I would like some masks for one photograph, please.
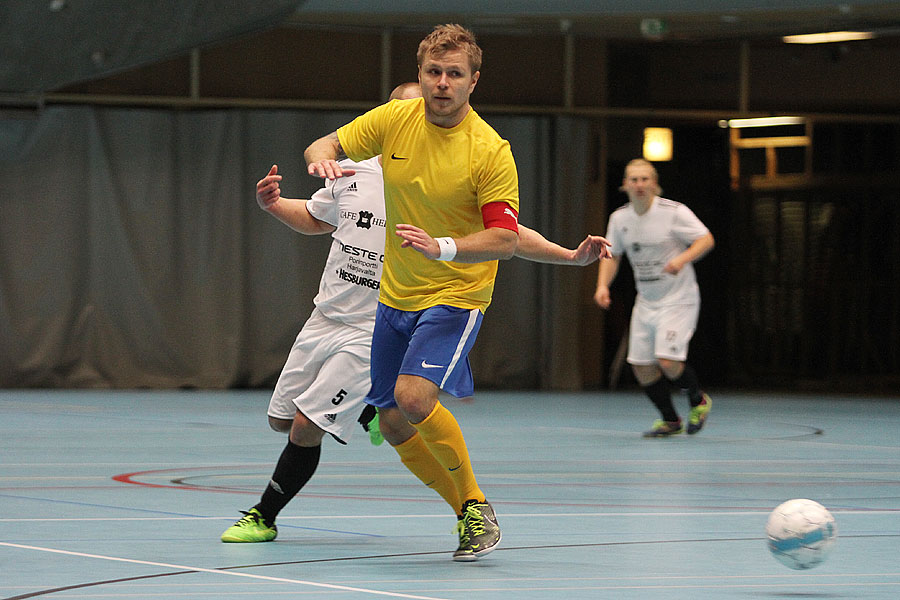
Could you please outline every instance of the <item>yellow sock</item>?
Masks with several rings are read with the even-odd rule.
[[[401,461],[406,467],[410,471],[427,486],[435,490],[451,507],[453,511],[459,515],[462,503],[454,483],[446,469],[436,460],[418,433],[416,433],[408,440],[398,445],[393,447],[400,457]]]
[[[485,498],[476,481],[462,432],[457,422],[451,413],[438,402],[430,415],[421,422],[413,424],[433,456],[447,471],[455,486],[459,497],[462,502],[472,499],[484,502]]]

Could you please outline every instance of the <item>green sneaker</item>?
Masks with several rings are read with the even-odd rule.
[[[692,435],[700,431],[704,425],[711,407],[712,401],[708,394],[703,393],[701,403],[691,408],[690,415],[686,431],[688,434]]]
[[[274,540],[277,536],[277,529],[274,523],[268,526],[262,516],[257,509],[254,508],[247,512],[241,511],[245,516],[239,520],[222,534],[221,541],[231,543],[245,543],[266,542]]]
[[[456,526],[456,532],[459,538],[459,545],[453,556],[453,561],[464,562],[477,560],[469,543],[469,534],[462,516],[458,516],[458,520]]]
[[[463,553],[457,558],[458,551],[454,555],[454,560],[463,561],[477,560],[491,552],[496,548],[501,539],[501,532],[494,512],[489,502],[479,502],[475,500],[469,500],[463,504],[463,522],[468,538],[468,548],[463,548]],[[471,556],[466,552],[471,549]],[[459,534],[462,540],[463,534]]]
[[[678,421],[671,421],[655,420],[650,430],[646,431],[642,434],[644,438],[659,437],[666,437],[683,433],[684,431],[680,418]]]
[[[380,431],[379,420],[379,415],[377,412],[374,417],[367,425],[367,430],[371,444],[375,446],[379,446],[385,441]]]
[[[369,438],[372,445],[377,446],[381,445],[385,441],[380,431],[379,422],[379,415],[375,406],[367,404],[366,403],[358,419],[358,421],[366,432],[369,434]]]

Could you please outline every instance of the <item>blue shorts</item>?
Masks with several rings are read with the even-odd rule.
[[[364,401],[378,407],[395,407],[394,388],[399,374],[420,376],[433,382],[441,389],[455,397],[466,397],[474,394],[474,384],[468,357],[484,317],[479,309],[465,309],[441,305],[418,311],[402,311],[378,303],[371,352],[371,372],[372,386]]]

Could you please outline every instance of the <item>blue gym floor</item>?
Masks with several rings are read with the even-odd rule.
[[[218,535],[256,501],[286,440],[266,427],[267,391],[163,392],[0,390],[0,596],[4,599],[300,598],[337,600],[379,597],[460,600],[843,598],[900,598],[900,403],[897,398],[775,395],[717,392],[707,427],[696,436],[649,440],[639,436],[655,417],[650,403],[637,392],[580,394],[481,392],[472,403],[445,400],[464,430],[480,485],[494,505],[504,531],[500,548],[479,563],[453,563],[455,517],[439,498],[404,469],[388,445],[373,447],[360,429],[346,447],[326,438],[319,472],[278,519],[280,535],[274,543],[222,544]],[[770,509],[795,496],[815,499],[832,510],[838,525],[838,543],[825,564],[808,571],[791,571],[769,556],[763,530]]]

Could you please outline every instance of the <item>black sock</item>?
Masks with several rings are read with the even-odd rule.
[[[652,384],[643,387],[644,391],[659,411],[662,417],[662,420],[672,422],[680,419],[673,405],[669,386],[669,382],[665,377],[661,377]]]
[[[687,391],[691,406],[694,407],[700,404],[702,400],[702,394],[696,373],[690,365],[685,362],[682,374],[676,379],[670,382],[679,388]]]
[[[271,479],[262,496],[260,501],[255,507],[269,525],[273,524],[277,515],[310,479],[318,466],[322,446],[302,447],[294,444],[289,440],[281,454]]]

